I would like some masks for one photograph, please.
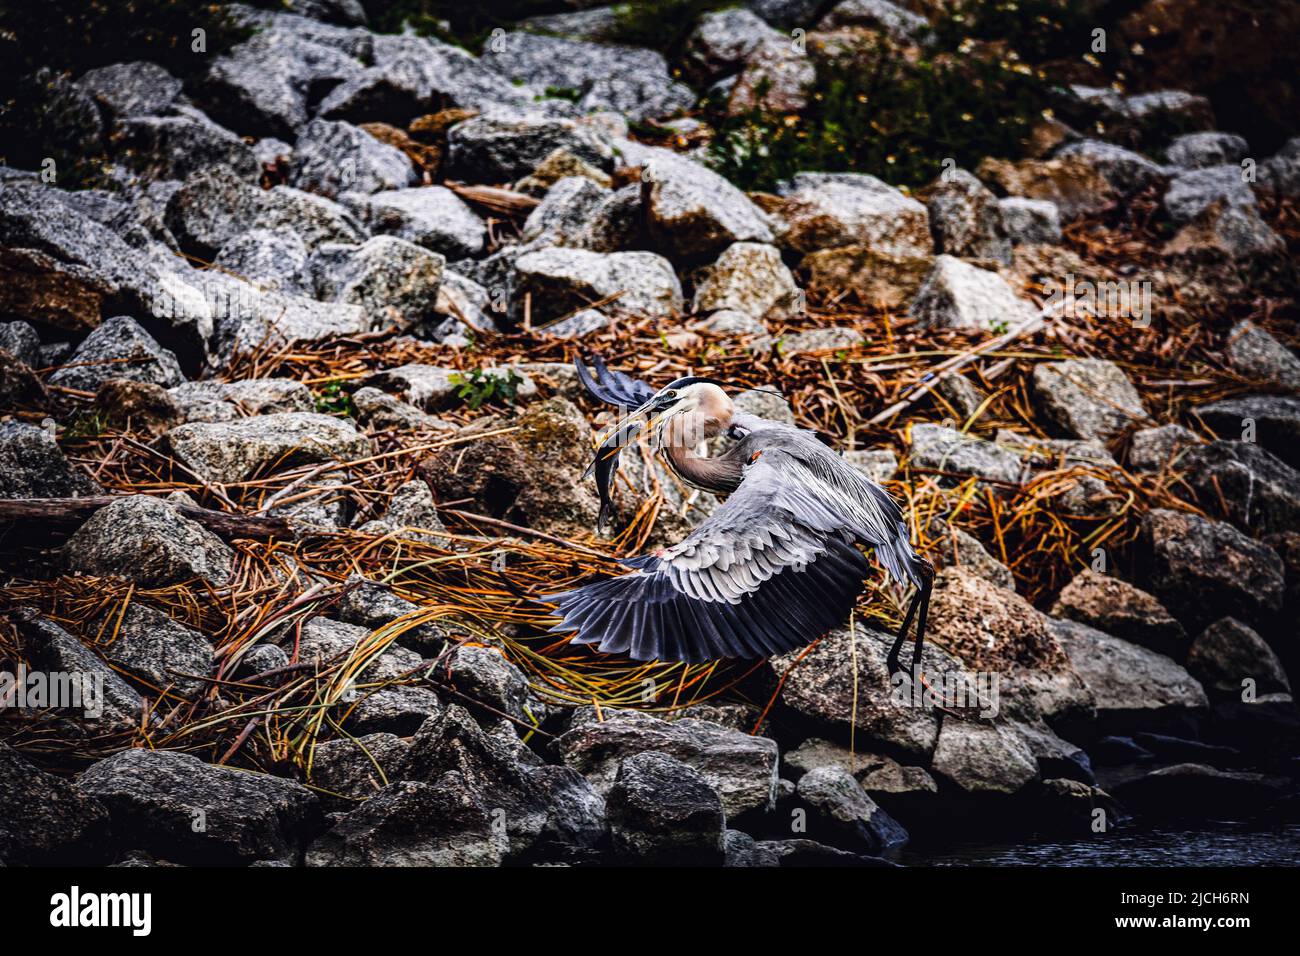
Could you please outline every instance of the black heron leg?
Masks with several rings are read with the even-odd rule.
[[[913,651],[912,670],[913,675],[918,674],[921,660],[928,614],[928,606],[933,585],[934,571],[932,564],[922,561],[920,571],[921,581],[909,604],[902,624],[887,657],[887,667],[891,678],[902,670],[899,665],[899,656],[913,618],[917,617],[917,633]]]

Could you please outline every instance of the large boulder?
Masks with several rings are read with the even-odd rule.
[[[38,769],[8,745],[0,744],[0,859],[8,866],[63,865],[85,865],[105,862],[107,858],[109,813],[99,801],[83,793],[76,784]]]
[[[186,421],[226,421],[247,415],[254,416],[283,412],[301,412],[314,410],[314,401],[310,388],[293,379],[267,378],[242,380],[231,382],[201,381],[189,382],[168,390],[168,395],[177,404],[181,417]]]
[[[1125,805],[1145,816],[1166,819],[1235,819],[1257,813],[1290,792],[1294,784],[1285,778],[1253,772],[1217,769],[1202,763],[1182,763],[1158,769],[1115,786],[1112,794]]]
[[[415,170],[407,156],[395,147],[382,143],[365,131],[349,123],[317,119],[310,122],[299,135],[293,153],[289,180],[294,187],[332,198],[343,192],[372,193],[403,188],[415,182]]]
[[[146,61],[132,61],[99,67],[89,70],[76,81],[77,86],[92,97],[109,118],[116,121],[129,117],[162,117],[184,99],[182,81],[157,64]]]
[[[960,475],[969,475],[1004,483],[1017,483],[1023,468],[1020,457],[996,443],[963,434],[957,429],[931,423],[916,423],[910,430],[909,460],[912,466]]]
[[[646,211],[650,232],[658,246],[674,260],[706,260],[717,256],[728,246],[737,242],[772,243],[773,236],[763,213],[738,189],[720,175],[702,165],[664,149],[623,145],[625,162],[640,166],[642,187],[649,183]]]
[[[775,741],[742,733],[707,721],[689,718],[668,722],[641,712],[604,710],[600,720],[593,708],[576,711],[569,730],[558,739],[557,747],[564,764],[583,774],[601,794],[609,794],[624,758],[647,750],[680,760],[696,770],[710,787],[716,790],[729,817],[750,811],[767,811],[775,806],[778,754]]]
[[[1209,131],[1184,134],[1177,137],[1165,148],[1165,156],[1169,165],[1187,170],[1235,164],[1239,163],[1249,155],[1249,146],[1244,138],[1232,133]]]
[[[111,818],[114,841],[117,847],[142,849],[159,858],[190,865],[235,865],[260,860],[292,860],[305,842],[319,830],[323,822],[317,798],[303,785],[281,778],[206,764],[190,754],[134,748],[97,762],[78,777],[79,788],[106,806]]]
[[[725,818],[719,795],[696,768],[669,755],[653,752],[632,754],[620,762],[617,774],[606,795],[606,805],[615,853],[642,864],[667,863],[675,865],[716,865],[722,862]]]
[[[1188,652],[1186,662],[1187,668],[1212,694],[1241,697],[1248,681],[1252,691],[1259,696],[1278,693],[1291,693],[1291,688],[1286,673],[1278,657],[1263,639],[1253,629],[1230,616],[1214,622],[1195,638]]]
[[[346,461],[364,457],[372,451],[369,441],[351,421],[313,412],[290,412],[264,415],[223,422],[192,422],[178,426],[167,433],[167,440],[172,450],[185,465],[206,480],[222,483],[241,481],[271,467],[283,467],[294,462]]]
[[[1080,438],[1107,441],[1117,435],[1132,423],[1146,420],[1147,413],[1140,396],[1121,368],[1113,362],[1100,359],[1072,359],[1059,362],[1041,363],[1035,366],[1033,376],[1034,395],[1044,413],[1054,425],[1064,433]]]
[[[437,310],[444,271],[445,257],[413,242],[390,235],[373,236],[358,247],[321,246],[311,265],[317,295],[336,301],[360,306],[372,319],[404,329],[420,324]]]
[[[1217,440],[1188,450],[1182,458],[1181,466],[1186,469],[1186,481],[1208,508],[1224,510],[1231,521],[1245,530],[1268,534],[1300,528],[1300,472],[1254,442]]]
[[[1225,349],[1229,363],[1240,373],[1255,380],[1281,385],[1290,389],[1300,389],[1300,360],[1285,346],[1264,329],[1246,319],[1232,326]]]
[[[200,169],[217,164],[226,165],[242,177],[254,182],[262,169],[253,150],[243,139],[192,107],[181,107],[175,116],[137,116],[121,120],[119,131],[113,142],[113,157],[147,178],[161,180],[182,180]]]
[[[786,35],[764,36],[754,47],[738,75],[731,84],[726,108],[730,116],[742,116],[758,112],[769,114],[783,114],[796,113],[806,109],[810,92],[815,85],[817,77],[816,67],[806,51],[796,46]]]
[[[698,313],[730,309],[761,319],[771,313],[792,310],[798,293],[794,278],[775,247],[756,243],[736,243],[729,247],[696,281],[692,310]]]
[[[1260,395],[1245,395],[1196,407],[1195,414],[1217,434],[1226,439],[1258,442],[1263,447],[1295,468],[1300,467],[1300,398],[1288,396]]]
[[[932,251],[929,219],[925,206],[878,179],[864,174],[828,174],[802,173],[797,175],[773,212],[777,241],[784,247],[803,254],[844,246],[865,247],[884,255],[899,256],[929,255]]]
[[[1051,610],[1052,616],[1074,620],[1120,638],[1131,641],[1172,657],[1180,658],[1187,650],[1188,638],[1184,629],[1155,597],[1118,578],[1085,569],[1075,576],[1061,592]]]
[[[449,772],[433,782],[399,781],[391,784],[342,818],[334,828],[313,843],[305,856],[307,866],[429,867],[434,866],[499,866],[510,844],[507,836],[497,828],[489,809],[457,773]]]
[[[796,801],[807,813],[808,837],[817,841],[861,853],[876,855],[899,851],[909,840],[906,831],[867,794],[854,776],[840,768],[827,766],[813,769],[801,777],[796,787]]]
[[[307,270],[309,252],[305,243],[296,235],[291,232],[267,229],[252,229],[235,237],[224,245],[214,261],[214,267],[229,275],[238,277],[260,288],[292,295],[310,292]]]
[[[994,260],[1008,264],[1011,259],[1011,248],[998,199],[975,176],[963,169],[954,169],[944,174],[931,188],[927,201],[929,224],[937,253],[960,257]]]
[[[1229,206],[1252,207],[1256,206],[1256,196],[1243,175],[1243,170],[1239,165],[1232,164],[1185,171],[1174,177],[1163,199],[1164,210],[1175,224],[1185,224],[1189,222],[1220,200]]]
[[[561,148],[601,170],[610,170],[614,156],[608,140],[592,127],[571,120],[531,116],[525,117],[481,116],[456,125],[450,131],[448,137],[450,166],[452,174],[472,182],[503,183],[513,181],[529,173],[555,150]]]
[[[933,267],[918,291],[909,311],[921,327],[969,329],[984,331],[1004,331],[1034,317],[1037,311],[1032,304],[1018,296],[1003,278],[994,272],[979,268],[949,255],[940,255],[934,261]]]
[[[1113,732],[1120,728],[1182,726],[1201,717],[1209,706],[1202,687],[1184,668],[1165,656],[1075,622],[1062,620],[1053,622],[1053,629],[1074,668],[1093,697],[1100,726]]]
[[[486,226],[457,195],[442,185],[388,190],[367,196],[351,194],[344,197],[373,233],[397,236],[452,259],[479,255],[483,249],[486,237]]]
[[[50,384],[94,393],[109,378],[122,378],[169,387],[180,384],[185,378],[175,354],[164,348],[133,319],[127,316],[117,316],[106,320],[88,335],[62,366],[54,371],[48,379]]]
[[[63,674],[72,679],[68,687],[68,697],[59,701],[47,701],[46,706],[61,705],[58,709],[72,718],[68,723],[58,722],[56,726],[65,727],[74,735],[129,732],[138,729],[146,704],[139,693],[75,637],[31,608],[22,607],[12,613],[27,659],[32,667],[44,670],[49,675]]]
[[[1038,766],[1028,744],[1012,727],[996,723],[944,720],[931,764],[931,771],[968,795],[1012,795],[1039,778]]]
[[[1081,140],[1062,147],[1056,155],[1059,160],[1077,159],[1098,173],[1118,192],[1125,195],[1134,193],[1163,178],[1164,172],[1161,167],[1145,156],[1117,145],[1098,140]]]
[[[1207,520],[1193,514],[1153,508],[1143,520],[1141,540],[1148,577],[1148,589],[1180,618],[1193,631],[1223,616],[1235,616],[1247,622],[1258,622],[1281,608],[1284,592],[1283,564],[1278,554],[1266,545],[1248,537],[1229,524]]]
[[[119,616],[116,607],[100,620],[101,632],[114,638],[103,651],[106,660],[148,686],[190,698],[211,686],[204,678],[213,670],[214,647],[204,635],[150,606],[134,601]]]
[[[160,499],[143,495],[132,495],[123,497],[97,510],[63,545],[63,561],[70,570],[87,574],[124,577],[144,587],[163,587],[199,578],[219,587],[227,583],[232,575],[234,552],[221,539],[196,522],[184,517],[173,507]]]
[[[659,119],[694,107],[695,97],[689,87],[671,79],[664,56],[652,50],[609,44],[600,44],[523,32],[506,32],[493,36],[480,61],[513,81],[525,83],[542,90],[561,91],[573,97],[579,112],[611,111],[622,113],[632,120]]]
[[[681,310],[683,302],[681,286],[671,264],[661,256],[648,252],[596,253],[585,250],[550,247],[527,253],[516,260],[511,302],[513,316],[522,321],[525,302],[531,302],[532,323],[540,324],[618,293],[622,293],[609,307],[618,311],[655,316],[670,316]]]
[[[781,36],[748,8],[737,7],[707,13],[701,16],[686,42],[685,57],[688,66],[696,79],[703,81],[738,72],[762,41]]]
[[[0,421],[0,498],[46,498],[81,497],[99,494],[102,490],[90,477],[70,463],[57,444],[53,431],[35,425],[17,421]]]

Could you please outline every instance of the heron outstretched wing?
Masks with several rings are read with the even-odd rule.
[[[722,658],[759,658],[805,645],[846,619],[872,567],[858,545],[874,546],[880,562],[896,577],[915,579],[914,560],[899,508],[888,495],[807,434],[791,427],[750,433],[745,443],[760,449],[747,466],[740,486],[712,515],[677,545],[627,562],[634,568],[630,573],[549,597],[561,619],[554,631],[575,631],[574,643],[593,644],[602,652],[627,654],[635,659],[701,661]]]

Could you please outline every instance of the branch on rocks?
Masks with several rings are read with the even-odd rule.
[[[0,500],[0,525],[20,521],[41,521],[53,527],[80,525],[100,508],[119,500],[121,496],[89,496],[74,498],[40,498]],[[189,504],[172,502],[172,506],[183,516],[200,524],[224,538],[260,538],[264,537],[293,538],[297,535],[288,521],[282,518],[256,517],[216,511]]]

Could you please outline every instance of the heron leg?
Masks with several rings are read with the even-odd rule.
[[[916,640],[914,646],[912,666],[913,672],[918,672],[921,662],[927,622],[928,609],[933,583],[934,571],[932,566],[927,563],[923,566],[922,573],[923,581],[918,591],[919,605]]]
[[[900,671],[899,662],[900,652],[917,609],[921,598],[921,592],[919,588],[909,603],[904,619],[887,656],[887,668],[891,678]]]

